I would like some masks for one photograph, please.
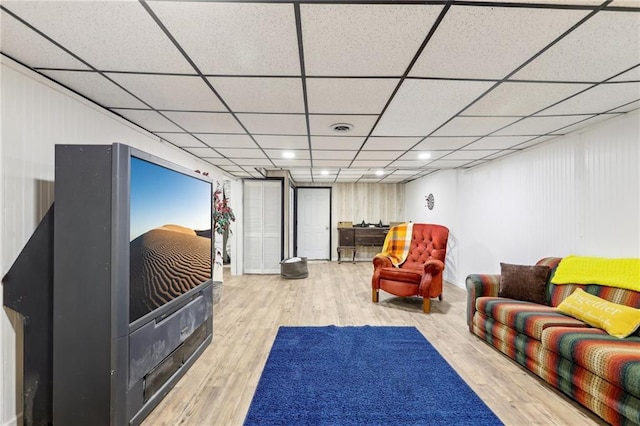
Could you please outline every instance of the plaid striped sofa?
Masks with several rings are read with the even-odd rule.
[[[591,327],[578,320],[557,311],[556,307],[577,288],[612,302],[640,309],[640,293],[633,291],[594,284],[584,285],[553,285],[550,277],[546,286],[547,306],[534,303],[498,297],[500,275],[475,274],[467,276],[467,321],[470,331],[551,385],[592,411],[607,422],[614,425],[640,425],[640,330],[623,339],[611,336],[601,329]],[[546,258],[536,264],[552,267],[551,278],[561,258]]]

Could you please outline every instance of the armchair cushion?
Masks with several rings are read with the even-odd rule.
[[[547,266],[529,266],[501,263],[500,287],[499,296],[512,299],[531,302],[546,305],[546,283],[551,269]]]
[[[423,269],[403,268],[389,267],[385,267],[380,270],[380,279],[384,279],[389,280],[398,281],[406,283],[411,283],[416,285],[420,283],[422,277]]]

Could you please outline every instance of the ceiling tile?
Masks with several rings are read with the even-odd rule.
[[[356,159],[359,160],[384,160],[388,162],[394,161],[397,158],[404,154],[404,151],[361,151],[358,155]]]
[[[611,112],[629,112],[634,110],[640,108],[640,101],[635,101],[628,104],[615,109],[610,111]]]
[[[518,149],[523,149],[531,147],[537,145],[539,145],[546,142],[556,138],[558,136],[542,136],[533,139],[518,146]]]
[[[229,134],[216,134],[196,133],[195,136],[206,144],[214,148],[257,148],[256,144],[249,135]]]
[[[355,158],[357,151],[348,151],[340,150],[342,151],[328,150],[313,150],[313,158],[315,164],[315,160],[328,160],[333,159],[338,160],[343,159],[351,161]]]
[[[307,78],[306,83],[310,113],[369,114],[380,114],[400,79],[382,79],[360,78],[355,79],[335,78]]]
[[[492,115],[505,116],[524,116],[532,114],[542,109],[589,87],[589,85],[581,84],[526,83],[505,82],[501,84],[470,107],[464,111],[464,115],[479,115],[488,116]]]
[[[232,172],[242,172],[246,171],[241,167],[230,164],[222,167],[225,171]],[[222,160],[224,159],[219,159]]]
[[[378,116],[354,115],[345,116],[341,115],[310,115],[309,120],[311,132],[312,135],[323,135],[332,136],[336,134],[330,127],[332,125],[338,123],[347,123],[353,125],[352,130],[348,134],[352,136],[367,136],[376,120]]]
[[[207,159],[208,162],[217,166],[233,166],[234,163],[230,160],[225,158],[211,158]]]
[[[460,111],[490,87],[494,83],[470,81],[416,80],[405,80],[372,134],[379,136],[426,136]]]
[[[567,10],[535,8],[513,8],[458,6],[454,4],[450,9],[411,71],[410,76],[437,77],[480,78],[501,79],[518,67],[587,14],[589,10]]]
[[[458,167],[462,167],[469,163],[472,160],[455,160],[441,159],[433,162],[429,164],[429,168],[453,169]]]
[[[293,4],[278,4],[202,2],[166,2],[161,1],[148,3],[186,52],[194,61],[203,74],[250,75],[300,75],[300,68],[294,12]]]
[[[189,134],[185,133],[172,133],[156,132],[155,134],[159,137],[177,146],[182,147],[197,147],[204,148],[207,146],[199,141]]]
[[[63,50],[55,46],[54,44],[38,34],[5,12],[0,10],[0,50],[6,55],[18,60],[28,66],[35,68],[41,67],[75,69],[90,69],[88,67]],[[3,6],[12,9],[12,2],[3,1]]]
[[[640,64],[632,69],[610,80],[610,81],[614,82],[621,81],[640,81]]]
[[[541,112],[540,115],[585,114],[592,114],[607,111],[636,100],[640,98],[640,82],[636,83],[615,83],[601,84]]]
[[[231,114],[225,113],[193,112],[182,112],[166,111],[162,113],[189,132],[194,133],[206,133],[210,132],[223,133],[246,133]]]
[[[263,152],[259,149],[252,149],[230,148],[218,148],[217,151],[224,156],[228,158],[237,159],[264,159],[266,158]]]
[[[348,160],[325,160],[319,159],[321,160],[314,160],[313,162],[314,167],[328,167],[337,168],[348,167],[352,161]]]
[[[477,160],[481,163],[478,164],[474,163],[470,164],[472,167],[476,165],[485,164],[484,160],[488,160],[501,158],[516,153],[521,152],[518,150],[502,150],[504,151],[499,151],[494,154],[491,155],[482,160]]]
[[[490,137],[485,137],[465,147],[465,149],[478,150],[483,150],[489,149],[493,150],[500,149],[505,149],[513,147],[517,147],[518,145],[531,139],[531,136],[488,136]]]
[[[411,148],[419,142],[423,138],[419,137],[404,137],[406,138],[398,137],[372,137],[374,136],[368,138],[366,143],[363,148],[363,150],[398,150],[396,149],[406,150]]]
[[[432,136],[425,139],[413,148],[415,150],[420,150],[424,151],[448,149],[451,150],[457,149],[470,143],[477,139],[477,137],[438,137]]]
[[[233,112],[262,112],[285,113],[305,113],[302,91],[302,82],[300,78],[273,78],[263,77],[259,78],[237,77],[208,77],[210,82],[229,107]]]
[[[415,170],[395,170],[393,173],[394,177],[396,175],[405,177],[408,176],[412,176],[416,174],[418,172]]]
[[[591,81],[596,82],[604,80],[622,71],[640,63],[640,21],[636,13],[625,13],[601,11],[565,37],[513,76],[519,79],[536,79],[562,81]]]
[[[415,162],[417,167],[422,167],[436,159],[441,158],[450,154],[454,150],[448,150],[428,151],[431,157],[422,159],[418,156],[425,151],[416,150],[408,151],[397,160],[400,161],[410,161]]]
[[[303,135],[307,133],[306,121],[304,115],[280,114],[235,114],[238,118],[251,133],[285,135]]]
[[[304,4],[300,6],[301,14],[302,37],[304,45],[304,58],[306,74],[310,76],[326,75],[339,76],[401,76],[404,72],[442,9],[442,5],[405,5],[398,7],[391,5],[370,4],[366,5],[328,4]]]
[[[309,145],[308,136],[296,136],[254,135],[254,137],[262,148],[271,148],[294,149],[308,149]]]
[[[361,169],[355,168],[351,168],[347,169],[341,169],[339,175],[342,176],[360,176],[366,173],[370,173],[369,169],[367,168],[359,168]]]
[[[309,159],[290,159],[276,158],[272,158],[273,163],[278,167],[284,168],[295,167],[311,167],[311,163]]]
[[[238,165],[249,167],[273,167],[273,164],[270,159],[256,158],[236,158],[232,160]]]
[[[473,117],[466,116],[462,117],[456,117],[432,134],[435,136],[482,136],[490,133],[516,121],[518,117]]]
[[[150,16],[138,2],[126,1],[54,1],[55,7],[45,7],[46,1],[3,1],[3,6],[14,12],[47,35],[98,69],[105,70],[190,73],[193,69]]]
[[[44,70],[42,73],[54,80],[74,91],[90,99],[104,107],[127,108],[148,108],[147,106],[109,80],[98,73],[93,72],[73,71],[62,71]]]
[[[564,128],[561,131],[562,134],[566,134],[572,132],[584,129],[606,120],[609,120],[618,116],[618,114],[603,114],[601,115],[593,116],[585,120],[581,121],[577,123]]]
[[[431,160],[397,160],[389,166],[393,168],[410,169],[420,169],[425,167],[430,164]]]
[[[284,152],[294,153],[294,160],[303,159],[310,159],[309,150],[303,149],[305,150],[298,150],[276,149],[266,149],[265,151],[268,157],[272,159],[280,159],[284,160],[288,159],[284,157]]]
[[[149,110],[112,109],[112,111],[120,115],[134,123],[151,132],[179,132],[182,130],[157,112]]]
[[[223,112],[228,112],[224,106],[201,78],[196,76],[159,75],[123,73],[107,73],[108,76],[154,108],[160,110],[177,110]]]
[[[195,147],[185,147],[184,150],[193,154],[201,158],[218,158],[221,156],[217,153],[212,149],[208,147],[203,148]]]
[[[442,159],[449,161],[452,160],[475,160],[484,158],[490,155],[495,154],[497,150],[471,150],[466,149],[462,150],[454,151]]]
[[[313,149],[334,150],[359,150],[365,138],[361,137],[321,136],[311,136],[311,144]]]
[[[382,168],[387,166],[387,165],[391,162],[386,160],[382,161],[378,160],[355,160],[352,165],[353,167],[366,168]]]
[[[541,135],[555,131],[569,125],[585,119],[589,117],[588,115],[575,115],[570,116],[557,116],[541,117],[537,116],[526,118],[495,133],[494,136],[503,135]]]

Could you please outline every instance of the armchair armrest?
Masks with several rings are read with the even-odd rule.
[[[393,267],[393,265],[390,259],[386,256],[380,255],[381,254],[377,255],[373,258],[373,263],[374,269],[377,269],[385,267]]]
[[[479,297],[488,296],[497,297],[499,292],[500,278],[500,274],[471,274],[466,278],[467,300],[467,324],[471,332],[473,319],[476,309],[476,299]]]
[[[442,261],[435,259],[431,259],[424,263],[424,274],[426,275],[435,276],[441,273],[444,269],[444,264]]]
[[[433,278],[442,273],[445,267],[444,263],[442,261],[435,259],[430,259],[423,264],[423,269],[422,278],[418,292],[422,297],[426,298],[430,298],[431,287]],[[441,289],[434,289],[434,291],[438,291],[439,294],[441,294]]]

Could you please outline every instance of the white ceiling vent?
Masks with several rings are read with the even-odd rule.
[[[337,133],[344,134],[349,132],[353,129],[354,125],[347,123],[335,123],[330,126],[330,127],[333,131]]]

